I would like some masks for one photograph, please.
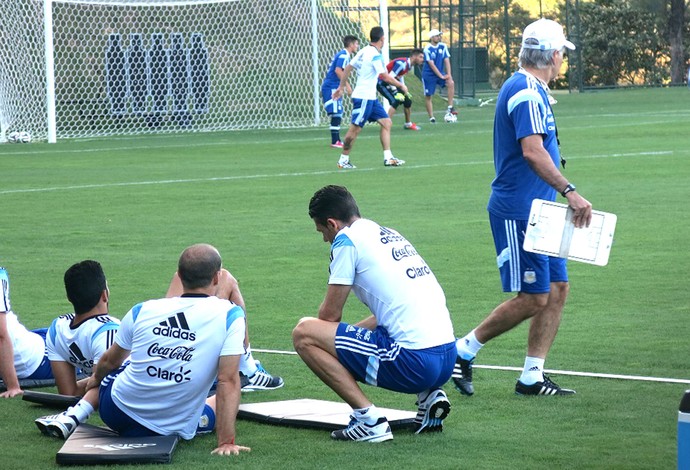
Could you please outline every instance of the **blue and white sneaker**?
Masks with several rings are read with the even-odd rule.
[[[414,420],[414,429],[416,434],[424,432],[441,432],[443,429],[443,420],[450,414],[451,405],[445,393],[441,388],[419,393],[417,402],[418,408],[418,412]]]
[[[284,380],[278,376],[273,376],[265,370],[258,360],[256,364],[258,368],[256,372],[250,377],[245,376],[242,372],[240,372],[241,386],[241,392],[249,392],[265,390],[274,390],[284,386]]]
[[[393,436],[387,419],[384,417],[379,418],[375,424],[371,425],[359,420],[353,414],[347,428],[331,432],[331,438],[335,440],[349,441],[370,442],[374,443],[392,440]]]

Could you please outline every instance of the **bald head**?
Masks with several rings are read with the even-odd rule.
[[[204,288],[210,286],[214,280],[214,276],[220,271],[222,263],[221,257],[216,248],[208,244],[197,244],[189,247],[182,252],[178,264],[178,273],[185,290],[190,290]]]

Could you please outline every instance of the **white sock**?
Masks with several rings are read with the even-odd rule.
[[[250,346],[248,346],[245,351],[245,353],[240,356],[239,370],[246,376],[249,377],[253,376],[257,372],[258,368],[256,362],[257,362],[253,357]]]
[[[406,122],[405,125],[407,127],[411,127],[412,123],[410,122]]]
[[[355,416],[358,420],[363,421],[367,424],[372,425],[376,423],[381,416],[382,418],[382,413],[373,404],[367,408],[355,409],[353,410]]]
[[[341,154],[339,161],[340,164],[349,162],[349,155]]]
[[[84,423],[88,418],[94,411],[93,407],[87,400],[81,399],[77,404],[73,406],[68,408],[65,413],[74,417],[81,423]]]
[[[484,345],[478,341],[475,334],[475,330],[473,330],[464,337],[457,340],[456,345],[458,351],[458,355],[465,360],[469,360],[473,359]]]
[[[526,356],[523,371],[519,381],[526,385],[532,385],[537,382],[540,382],[544,380],[543,371],[545,360],[546,359],[535,357]]]
[[[384,150],[383,155],[384,153],[384,160],[388,160],[394,157],[391,150]]]

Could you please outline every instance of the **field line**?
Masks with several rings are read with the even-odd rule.
[[[642,376],[600,373],[571,371],[551,369],[545,369],[545,372],[551,374],[575,376],[586,377],[611,379],[654,382],[667,383],[690,384],[690,380],[686,379],[666,378],[660,377]],[[472,368],[522,372],[522,367],[483,365],[474,364]],[[272,354],[297,355],[295,351],[287,351],[267,349],[262,349],[252,348],[252,351]]]
[[[191,183],[256,179],[310,176],[342,173],[342,170],[330,170],[268,174],[240,175],[200,178],[156,180],[76,185],[35,188],[0,190],[0,195],[11,194],[93,189],[116,187]],[[619,153],[583,156],[573,156],[570,158],[583,159],[612,158],[646,156],[656,156],[673,155],[674,151],[657,151],[626,153]],[[464,162],[450,162],[434,164],[406,165],[406,169],[413,169],[492,164],[492,159],[478,161]],[[386,170],[382,168],[361,168],[356,172]]]

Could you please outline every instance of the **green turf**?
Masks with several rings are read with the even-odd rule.
[[[403,131],[401,112],[394,117],[393,152],[409,163],[403,168],[383,168],[376,126],[366,126],[351,155],[358,170],[347,172],[336,170],[338,151],[329,148],[328,128],[181,135],[0,146],[0,205],[3,223],[0,261],[11,273],[13,308],[28,327],[46,326],[54,316],[70,311],[62,286],[62,275],[69,264],[88,257],[102,261],[111,288],[111,313],[121,317],[135,302],[164,295],[181,249],[195,242],[209,242],[220,248],[226,266],[238,277],[247,304],[253,348],[292,350],[290,331],[301,316],[314,315],[326,289],[329,250],[307,216],[308,198],[323,184],[346,184],[358,199],[363,215],[399,230],[411,240],[435,272],[445,290],[457,335],[465,334],[507,296],[500,289],[485,206],[493,173],[491,143],[494,105],[460,108],[459,123],[428,125],[421,100],[416,99],[413,118],[424,128],[421,132]],[[571,263],[571,293],[561,328],[546,365],[549,369],[690,379],[690,303],[685,292],[690,266],[687,207],[690,176],[690,93],[686,88],[629,90],[582,94],[558,94],[555,111],[569,178],[596,208],[618,214],[618,227],[608,267]],[[565,376],[554,377],[561,384],[579,391],[575,397],[532,399],[512,394],[517,372],[477,368],[474,397],[466,398],[447,386],[453,409],[442,434],[417,436],[398,431],[393,442],[380,445],[333,443],[325,432],[291,429],[239,421],[237,442],[252,447],[252,453],[228,459],[210,455],[216,436],[208,436],[180,444],[170,468],[345,468],[349,466],[376,468],[675,468],[677,407],[687,385]],[[15,399],[1,402],[2,468],[52,468],[60,442],[40,435],[32,420],[48,411]],[[244,395],[245,402],[299,398],[337,399],[295,356],[256,353],[268,369],[285,377],[286,387],[277,391]],[[479,365],[523,366],[527,328],[525,324],[491,342],[478,356]],[[380,406],[415,410],[414,397],[365,387],[365,392]],[[356,321],[366,312],[353,298],[348,303],[345,320]]]

